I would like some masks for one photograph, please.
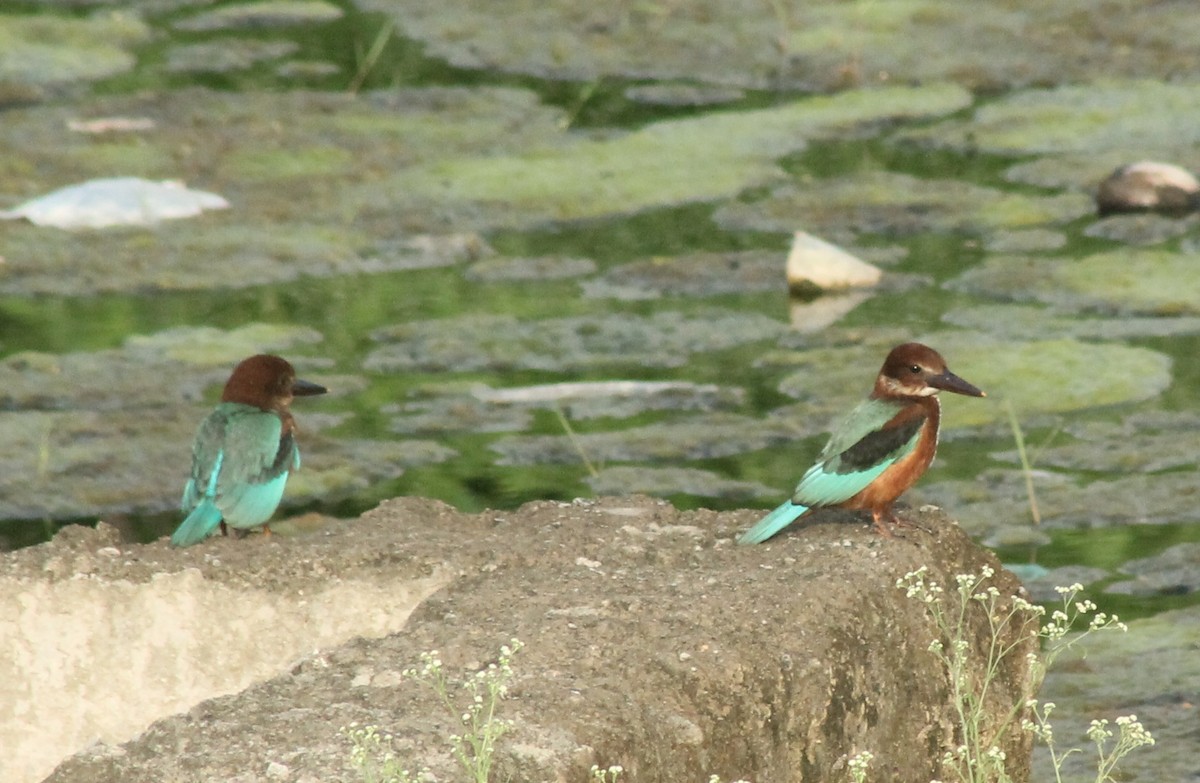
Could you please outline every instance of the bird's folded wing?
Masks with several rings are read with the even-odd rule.
[[[868,400],[859,406],[840,423],[823,451],[819,462],[804,474],[793,495],[792,502],[808,506],[829,506],[844,502],[863,490],[891,465],[915,449],[926,417],[919,409],[909,408],[878,400]]]

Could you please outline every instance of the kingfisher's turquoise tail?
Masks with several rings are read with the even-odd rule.
[[[788,500],[767,515],[737,539],[738,545],[745,545],[762,543],[775,535],[807,511],[808,507],[794,503]]]
[[[222,518],[222,512],[210,501],[205,499],[189,514],[172,535],[171,544],[177,547],[185,547],[201,542],[206,538],[216,529]]]

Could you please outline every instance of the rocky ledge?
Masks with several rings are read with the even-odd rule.
[[[761,512],[678,511],[663,501],[637,497],[527,505],[517,510],[467,515],[434,501],[398,498],[354,520],[330,522],[307,534],[209,541],[191,549],[121,544],[111,529],[73,528],[46,544],[0,558],[1,612],[0,688],[16,707],[0,724],[5,780],[102,783],[165,781],[362,781],[344,726],[378,726],[409,767],[429,767],[434,780],[457,780],[448,738],[463,731],[432,689],[401,673],[435,649],[452,684],[485,668],[512,637],[524,642],[497,716],[512,723],[496,750],[496,780],[586,782],[591,764],[623,766],[625,781],[694,783],[712,776],[776,782],[849,779],[846,760],[866,749],[893,780],[941,779],[943,751],[958,743],[947,672],[927,648],[937,633],[923,606],[895,587],[897,579],[923,565],[940,584],[990,564],[1001,595],[1016,593],[1020,584],[935,508],[905,511],[916,526],[891,539],[880,538],[851,513],[828,512],[763,546],[736,547],[731,539]],[[998,711],[1025,687],[1022,649],[989,691]],[[1005,747],[1017,780],[1027,779],[1029,745],[1018,731]]]

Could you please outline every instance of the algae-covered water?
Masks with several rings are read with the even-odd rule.
[[[0,222],[0,421],[8,445],[0,474],[0,534],[8,547],[36,543],[62,523],[108,519],[144,541],[170,532],[193,430],[235,360],[258,351],[280,352],[335,393],[296,404],[306,465],[290,482],[286,510],[353,514],[397,493],[436,497],[467,510],[606,493],[649,492],[685,507],[770,507],[785,496],[819,449],[831,420],[865,395],[888,347],[914,338],[932,344],[989,399],[947,398],[940,459],[907,500],[940,504],[1035,581],[1082,567],[1095,587],[1124,582],[1123,565],[1200,539],[1195,491],[1200,395],[1200,291],[1194,218],[1094,217],[1089,191],[1115,164],[1153,155],[1196,168],[1191,110],[1200,87],[1155,77],[1191,51],[1186,40],[1160,50],[1160,61],[1127,60],[1095,80],[1048,41],[1084,7],[1062,3],[983,66],[968,52],[921,59],[932,38],[989,23],[942,7],[942,29],[908,20],[909,43],[876,44],[892,24],[877,4],[823,4],[773,17],[763,4],[651,4],[585,12],[571,4],[531,9],[468,4],[162,1],[146,4],[11,3],[0,16],[0,208],[94,177],[174,179],[224,195],[232,208],[146,228],[73,231]],[[835,242],[885,269],[884,285],[864,294],[789,301],[782,265],[795,229]],[[1174,583],[1113,594],[1128,615],[1194,603],[1197,568]],[[79,131],[80,121],[139,118],[138,130]],[[1103,51],[1107,33],[1094,29],[1068,47]],[[1014,421],[1028,446],[1030,484],[1015,445]],[[1011,9],[982,9],[1012,24]],[[1041,522],[1032,524],[1030,485]]]
[[[109,521],[134,540],[154,540],[173,529],[192,436],[234,362],[257,351],[280,352],[333,393],[296,403],[305,467],[291,478],[278,531],[321,524],[285,520],[306,510],[350,516],[394,495],[433,496],[468,511],[598,494],[653,493],[683,507],[772,507],[785,497],[821,447],[831,421],[865,395],[888,348],[914,338],[941,350],[954,371],[988,391],[986,401],[946,395],[939,459],[906,501],[941,505],[1020,574],[1038,600],[1054,602],[1053,586],[1081,582],[1105,611],[1141,620],[1123,643],[1095,645],[1089,661],[1051,674],[1046,693],[1062,705],[1059,736],[1075,738],[1091,718],[1137,711],[1162,741],[1125,767],[1149,779],[1175,779],[1194,767],[1194,639],[1200,583],[1200,412],[1200,280],[1196,216],[1094,215],[1092,190],[1116,165],[1151,158],[1198,170],[1200,7],[1179,3],[1014,0],[1004,3],[712,0],[632,3],[331,0],[9,0],[0,10],[0,210],[88,179],[139,176],[221,194],[231,208],[146,227],[70,231],[0,220],[0,547],[36,544],[64,524]],[[789,300],[783,264],[794,230],[832,241],[885,271],[877,290]],[[1150,659],[1161,684],[1110,674],[1144,669]],[[1080,754],[1069,779],[1092,779]]]

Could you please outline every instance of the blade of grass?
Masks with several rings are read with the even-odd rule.
[[[350,93],[355,94],[359,91],[381,56],[384,49],[391,38],[395,28],[395,21],[389,18],[380,29],[368,50],[359,60],[357,71],[347,88]]]
[[[583,462],[591,477],[598,477],[599,473],[584,451],[573,429],[559,404],[555,402],[554,411],[572,446]]]

